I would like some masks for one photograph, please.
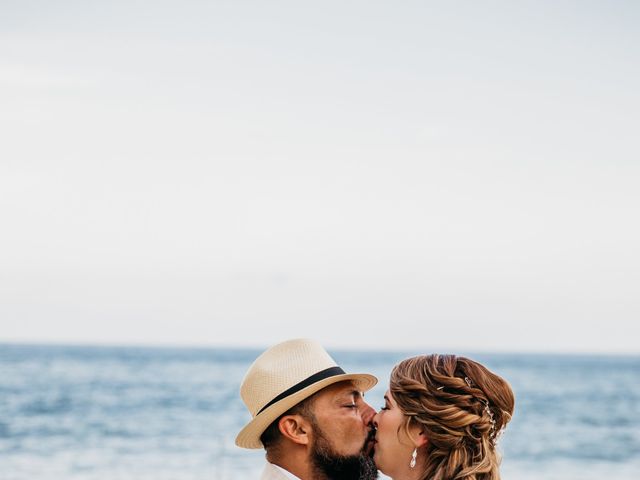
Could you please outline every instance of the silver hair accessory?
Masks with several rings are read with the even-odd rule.
[[[484,401],[484,411],[487,415],[489,418],[491,425],[490,439],[491,437],[492,439],[495,435],[495,429],[496,425],[493,413],[489,407],[488,402]]]
[[[412,453],[412,457],[409,466],[411,467],[409,468],[414,468],[416,464],[417,452],[417,448],[414,448],[414,450]]]
[[[494,447],[496,446],[498,439],[503,432],[504,431],[504,427],[497,431],[496,428],[496,422],[493,413],[490,408],[487,400],[483,400],[484,406],[484,411],[487,415],[491,424],[491,430],[489,436],[490,441]]]
[[[503,432],[504,431],[504,427],[497,431],[496,430],[496,423],[494,415],[489,406],[488,400],[484,399],[479,399],[484,405],[484,410],[485,414],[489,417],[491,428],[489,438],[494,447],[497,443],[498,439]],[[473,382],[469,378],[465,376],[464,379],[467,384],[470,388],[473,388]]]
[[[440,391],[444,389],[444,386],[440,386],[436,388]]]

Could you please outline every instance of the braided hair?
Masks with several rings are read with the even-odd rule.
[[[512,389],[506,381],[477,362],[464,357],[434,354],[409,358],[396,365],[391,373],[390,392],[400,409],[406,417],[404,428],[408,432],[410,426],[417,425],[423,430],[428,440],[425,454],[426,460],[422,480],[499,480],[499,455],[495,449],[497,438],[513,415],[515,400]]]

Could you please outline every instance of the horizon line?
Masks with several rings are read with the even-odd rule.
[[[521,355],[548,355],[569,356],[636,357],[640,356],[640,351],[587,350],[527,349],[479,349],[464,347],[451,348],[447,347],[436,348],[427,346],[418,347],[414,345],[406,347],[360,346],[349,347],[329,345],[324,347],[330,351],[338,352],[387,353],[414,353],[418,351],[423,351],[443,353],[450,353],[454,351],[478,354]],[[0,339],[0,346],[35,347],[103,348],[118,348],[172,350],[228,350],[263,351],[279,342],[271,344],[225,344],[181,343],[159,342],[155,343],[133,342],[62,341],[20,340]]]

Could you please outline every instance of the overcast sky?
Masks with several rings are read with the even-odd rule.
[[[0,341],[262,346],[291,337],[312,336],[330,347],[489,351],[640,352],[640,145],[640,5],[636,2],[383,2],[109,1],[1,1],[0,12]]]

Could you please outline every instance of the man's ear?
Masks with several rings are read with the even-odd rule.
[[[287,415],[282,417],[279,421],[278,426],[281,433],[284,437],[293,442],[302,445],[307,445],[310,443],[311,425],[305,418],[297,414],[292,415]]]

